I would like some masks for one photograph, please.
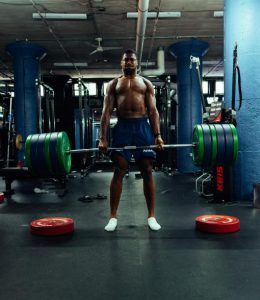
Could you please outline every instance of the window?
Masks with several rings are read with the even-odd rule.
[[[209,85],[208,81],[202,81],[202,86],[203,94],[209,94]]]
[[[224,95],[224,81],[216,81],[215,84],[215,94],[218,95]]]
[[[40,93],[41,97],[44,97],[45,94],[43,85],[40,85]]]
[[[109,82],[104,82],[103,85],[102,89],[102,93],[105,97],[106,95],[107,86]]]
[[[88,95],[91,96],[96,96],[97,94],[97,86],[95,82],[84,82],[84,85],[82,85],[82,90],[81,88],[82,93],[82,97],[84,94],[83,92],[85,85],[88,90]],[[74,96],[79,96],[79,86],[77,82],[76,84],[74,84],[73,88],[74,92]]]
[[[89,96],[96,96],[97,94],[97,86],[95,82],[86,82],[83,84],[85,84],[88,90],[89,94]]]

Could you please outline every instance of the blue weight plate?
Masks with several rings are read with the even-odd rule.
[[[54,132],[53,134],[52,132],[49,141],[49,147],[50,157],[52,169],[54,173],[55,174],[59,175],[63,175],[64,173],[64,171],[60,165],[58,155],[57,150],[58,132]]]
[[[36,150],[39,134],[33,134],[30,141],[30,152],[31,168],[30,172],[34,175],[38,175],[39,170],[38,165],[38,159]]]
[[[216,128],[217,138],[217,150],[216,165],[223,165],[225,157],[225,136],[223,128],[221,125],[222,124],[214,124],[215,130]]]
[[[204,156],[202,166],[206,168],[207,168],[210,166],[211,162],[211,147],[212,149],[211,133],[210,128],[208,124],[202,124],[201,126],[203,131],[204,147]]]
[[[45,139],[47,134],[45,133],[39,135],[36,147],[36,155],[38,158],[38,169],[37,174],[40,176],[46,176],[50,175],[50,170],[49,172],[48,164],[46,160],[45,153]]]
[[[221,125],[223,128],[225,135],[225,153],[224,164],[227,165],[231,165],[233,161],[233,151],[234,143],[232,131],[230,126],[228,125],[230,124],[221,124]]]

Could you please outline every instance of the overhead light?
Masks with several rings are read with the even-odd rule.
[[[81,13],[33,13],[32,16],[33,19],[38,19],[45,18],[43,19],[64,20],[86,20],[87,18],[87,14]]]
[[[217,18],[219,17],[223,17],[224,13],[223,11],[214,11],[213,16]]]
[[[73,63],[65,62],[55,62],[52,64],[56,67],[65,67],[63,68],[76,67],[74,66],[79,67],[87,67],[88,65],[88,63],[84,62]]]
[[[175,12],[159,12],[158,18],[177,18],[181,17],[181,12],[177,12],[177,11]],[[137,18],[138,16],[138,12],[127,12],[127,18]],[[148,12],[147,14],[147,18],[156,18],[157,16],[157,12]]]

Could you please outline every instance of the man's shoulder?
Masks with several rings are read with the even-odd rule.
[[[117,77],[116,77],[109,81],[108,84],[112,85],[116,85],[119,79],[123,77],[122,75]]]
[[[146,85],[152,85],[151,81],[147,78],[140,75],[138,75],[140,79],[141,78],[143,80]]]

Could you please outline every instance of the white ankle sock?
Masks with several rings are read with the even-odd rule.
[[[148,217],[148,226],[149,226],[151,230],[157,231],[157,230],[161,229],[160,223],[159,225],[154,217],[150,217],[149,219]]]
[[[117,219],[115,218],[110,218],[109,222],[108,223],[105,227],[104,229],[107,231],[114,231],[116,229],[117,225]]]

